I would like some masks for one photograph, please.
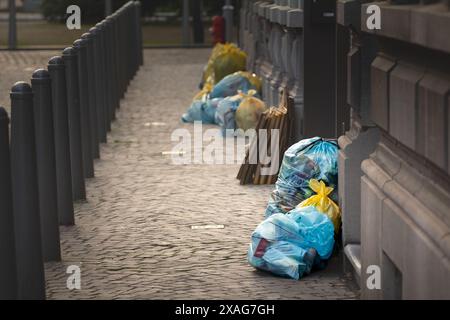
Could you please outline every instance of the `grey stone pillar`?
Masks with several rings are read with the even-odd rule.
[[[360,22],[361,0],[347,1],[337,1],[337,23],[341,26],[350,29],[351,41],[351,47],[347,55],[347,102],[351,109],[350,129],[339,140],[340,149],[339,156],[339,201],[342,212],[342,231],[344,250],[346,258],[344,266],[346,271],[353,271],[358,283],[360,282],[361,274],[361,180],[362,174],[361,163],[374,151],[379,139],[379,130],[369,118],[370,102],[370,66],[376,55],[374,40],[368,35],[361,34],[359,30]]]
[[[277,106],[279,98],[278,95],[278,90],[280,86],[282,79],[282,70],[281,51],[283,31],[281,26],[277,23],[273,23],[272,30],[272,34],[270,46],[270,49],[272,57],[272,72],[270,80],[268,84],[269,96],[269,101],[272,106]]]
[[[301,0],[289,0],[289,9],[287,13],[287,22],[288,32],[292,38],[291,50],[289,62],[289,70],[291,70],[292,76],[292,85],[290,89],[290,96],[294,101],[294,115],[296,126],[294,126],[293,140],[296,142],[302,139],[303,135],[302,127],[303,127],[304,90],[303,79],[303,65],[304,61],[303,54],[303,13]]]
[[[270,81],[272,80],[273,66],[273,60],[272,45],[274,36],[274,32],[272,30],[273,26],[269,19],[267,18],[270,10],[271,4],[267,2],[260,2],[258,8],[258,14],[262,28],[262,30],[260,33],[259,43],[262,44],[257,48],[262,50],[261,56],[259,60],[259,65],[256,71],[262,79],[263,100],[270,105]]]

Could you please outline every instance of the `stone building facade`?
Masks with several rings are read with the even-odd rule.
[[[338,138],[340,147],[339,170],[339,185],[340,203],[343,213],[342,239],[346,258],[345,268],[353,273],[361,288],[362,297],[369,299],[415,299],[450,298],[450,53],[450,0],[396,0],[377,2],[358,0],[292,0],[258,1],[244,0],[240,14],[240,44],[249,54],[248,67],[264,79],[264,100],[270,104],[277,104],[281,91],[286,88],[295,102],[295,115],[296,121],[295,140],[316,135]],[[373,5],[380,9],[381,29],[369,30],[367,20],[372,14]],[[381,289],[366,286],[378,268],[381,274]]]

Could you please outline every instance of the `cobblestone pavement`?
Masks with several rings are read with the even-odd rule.
[[[192,125],[179,123],[179,118],[188,106],[197,86],[203,66],[210,50],[201,49],[183,50],[146,50],[145,56],[146,63],[132,82],[108,137],[108,143],[101,146],[101,159],[95,163],[96,177],[87,182],[88,200],[76,205],[76,226],[61,228],[63,262],[46,264],[47,294],[49,299],[263,299],[358,299],[358,293],[341,271],[341,259],[335,256],[326,270],[315,273],[299,281],[280,278],[255,270],[247,264],[246,253],[251,233],[262,219],[265,206],[272,186],[240,186],[235,178],[239,165],[173,165],[169,156],[161,155],[165,151],[170,151],[173,145],[170,139],[173,129],[186,128],[192,132]],[[68,265],[78,265],[81,269],[81,290],[69,291],[66,287]],[[217,225],[225,225],[224,229],[192,230],[191,225]],[[3,99],[5,85],[3,79],[0,85]],[[23,65],[17,73],[21,76]]]

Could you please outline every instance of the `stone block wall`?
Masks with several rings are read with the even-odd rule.
[[[282,90],[287,89],[295,102],[296,129],[292,141],[311,136],[339,137],[339,199],[343,214],[343,237],[346,270],[353,272],[365,298],[387,299],[450,298],[450,0],[395,0],[374,2],[365,0],[338,0],[298,1],[294,0],[258,1],[246,0],[241,9],[241,45],[249,54],[248,68],[264,78],[264,100],[271,105],[277,104]],[[381,30],[367,29],[367,7],[374,4],[381,8]],[[380,266],[381,274],[381,289],[370,290],[366,284],[369,266]]]
[[[448,159],[449,154],[448,139],[449,135],[448,102],[450,91],[450,52],[448,44],[450,38],[441,36],[450,32],[450,13],[447,1],[403,1],[400,5],[396,0],[361,4],[361,29],[363,34],[374,36],[378,44],[377,54],[371,66],[371,98],[369,117],[381,131],[381,138],[374,153],[361,164],[364,174],[361,180],[361,287],[363,298],[406,299],[419,299],[450,298],[450,181]],[[381,6],[381,30],[368,30],[366,24],[366,8],[373,3]],[[366,285],[368,274],[364,272],[370,265],[380,265],[382,274],[381,290],[370,290]]]

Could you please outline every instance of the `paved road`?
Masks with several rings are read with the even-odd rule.
[[[146,50],[145,65],[132,83],[124,100],[106,144],[101,146],[101,159],[95,163],[96,177],[87,182],[88,202],[76,203],[76,227],[61,227],[63,262],[46,264],[47,292],[49,299],[81,298],[110,299],[288,299],[353,299],[359,296],[341,272],[340,257],[334,257],[328,269],[313,274],[299,281],[278,278],[253,269],[246,263],[246,252],[251,233],[262,219],[271,186],[240,186],[235,178],[239,165],[173,165],[169,156],[163,156],[162,152],[172,150],[171,133],[178,128],[185,128],[192,132],[192,125],[179,123],[179,118],[190,102],[209,52],[205,49],[185,50]],[[66,287],[66,268],[71,265],[81,266],[81,290],[70,291]],[[224,229],[194,230],[192,225],[225,225]],[[6,84],[0,81],[1,98]]]

